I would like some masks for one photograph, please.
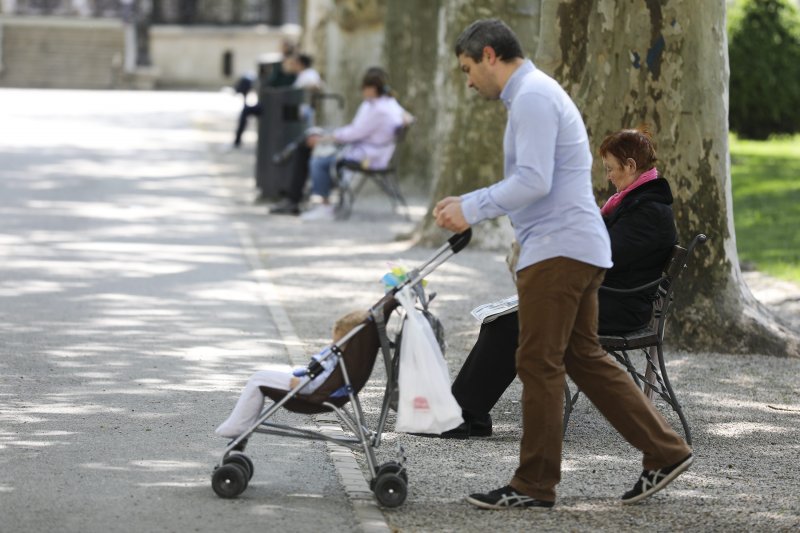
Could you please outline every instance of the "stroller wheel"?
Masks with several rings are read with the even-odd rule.
[[[235,463],[230,463],[217,468],[212,475],[212,488],[217,495],[222,498],[234,498],[241,494],[246,488],[248,484],[248,480],[247,473],[243,467]]]
[[[240,466],[244,469],[247,476],[248,481],[253,478],[254,470],[254,465],[251,459],[247,456],[243,454],[233,454],[235,455],[230,455],[223,460],[223,464],[236,464]]]
[[[376,479],[374,490],[375,497],[382,506],[392,508],[402,505],[406,498],[407,494],[407,483],[401,476],[395,473],[387,472],[379,475]]]
[[[408,477],[406,469],[399,463],[395,461],[389,461],[379,466],[377,470],[376,475],[370,482],[370,489],[374,491],[378,480],[381,475],[389,473],[399,475],[407,485],[408,483]]]
[[[407,484],[408,482],[408,478],[407,471],[404,466],[399,463],[395,461],[389,461],[379,466],[376,476],[376,479],[385,473],[390,473],[399,475]]]

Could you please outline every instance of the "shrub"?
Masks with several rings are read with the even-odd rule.
[[[800,130],[800,16],[795,6],[787,0],[739,0],[730,13],[728,25],[730,72],[730,129],[738,133],[740,137],[754,139],[765,139],[772,133],[794,133]]]

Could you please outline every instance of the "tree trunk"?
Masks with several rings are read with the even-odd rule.
[[[361,81],[367,68],[374,66],[381,66],[385,32],[386,0],[307,0],[305,8],[306,37],[304,41],[306,49],[315,57],[314,67],[319,70],[326,84],[325,92],[339,94],[344,98],[344,109],[338,109],[333,100],[323,102],[323,106],[318,115],[321,125],[331,127],[346,124],[352,119],[361,101]]]
[[[399,171],[405,189],[416,188],[428,193],[432,182],[432,164],[434,151],[430,148],[436,146],[435,130],[439,115],[434,81],[439,71],[435,52],[437,45],[438,17],[442,2],[438,0],[408,0],[404,1],[390,1],[387,6],[386,37],[384,55],[392,86],[401,105],[415,116],[415,122],[406,138],[398,145]]]
[[[414,1],[414,9],[408,9],[409,2],[401,0],[389,1],[388,15],[395,17],[387,20],[387,56],[391,59],[391,73],[401,73],[398,91],[408,107],[415,111],[420,121],[401,155],[401,168],[430,179],[431,202],[435,202],[444,196],[461,194],[493,183],[502,178],[503,166],[502,141],[506,117],[505,108],[497,102],[488,102],[466,87],[466,81],[458,66],[453,50],[454,43],[462,29],[477,18],[501,17],[529,42],[538,34],[538,2],[500,1],[487,0],[434,2]],[[480,231],[473,234],[473,245],[505,249],[514,237],[507,219],[503,218],[483,223]],[[429,213],[419,232],[421,242],[440,242],[443,234],[433,223]]]
[[[681,281],[668,337],[673,345],[693,349],[800,356],[800,340],[752,297],[741,276],[736,249],[732,207],[728,145],[728,68],[724,2],[697,2],[693,0],[646,0],[642,2],[614,2],[610,0],[581,0],[497,2],[480,0],[438,3],[436,32],[423,25],[421,53],[436,53],[437,71],[409,79],[406,94],[425,94],[422,85],[428,84],[426,98],[434,100],[425,119],[435,124],[435,134],[412,139],[413,152],[430,151],[429,174],[434,177],[432,200],[482,187],[502,178],[502,134],[506,111],[499,102],[483,102],[468,93],[451,48],[461,30],[474,19],[496,15],[510,24],[521,38],[524,52],[542,69],[560,81],[582,111],[594,151],[607,133],[647,122],[657,143],[660,170],[671,183],[675,197],[674,207],[681,243],[686,245],[696,233],[705,233],[711,239],[696,251],[694,264]],[[506,226],[496,222],[476,227],[477,243],[491,246],[508,242]],[[599,204],[611,194],[598,156],[593,167],[593,181]],[[423,241],[442,239],[429,214],[419,231]],[[407,4],[400,0],[390,1],[389,14]],[[397,37],[389,31],[386,48],[393,50]],[[434,18],[433,13],[420,9],[425,17],[424,25]],[[405,42],[401,51],[419,46]],[[411,28],[421,21],[405,22]]]

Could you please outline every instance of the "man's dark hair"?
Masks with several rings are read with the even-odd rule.
[[[482,60],[484,47],[489,46],[493,48],[498,57],[505,62],[524,57],[519,40],[512,30],[502,21],[498,19],[481,19],[470,24],[461,34],[455,42],[455,54],[458,58],[463,54],[477,62]]]
[[[310,55],[306,54],[298,54],[298,60],[305,70],[306,69],[311,67],[313,63],[313,59]]]

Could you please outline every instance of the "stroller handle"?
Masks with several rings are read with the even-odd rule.
[[[467,246],[471,240],[472,232],[471,228],[467,228],[466,230],[460,233],[454,235],[449,238],[448,242],[452,250],[453,254],[455,254],[459,252]]]
[[[450,257],[463,249],[470,241],[472,234],[471,227],[462,232],[451,236],[446,243],[439,248],[430,259],[420,266],[411,270],[404,281],[391,289],[378,304],[373,307],[379,309],[403,288],[408,285],[414,286],[419,283],[429,274]]]

